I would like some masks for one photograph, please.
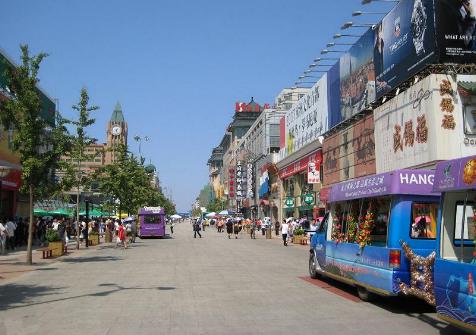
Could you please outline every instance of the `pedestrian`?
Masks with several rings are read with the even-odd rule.
[[[233,234],[233,222],[231,218],[228,218],[226,222],[226,227],[229,240],[231,237],[232,232]]]
[[[256,232],[256,220],[252,220],[250,224],[250,238],[252,239],[256,239],[255,230]]]
[[[115,247],[117,248],[118,245],[122,245],[126,250],[127,246],[125,240],[125,230],[123,225],[122,222],[118,222],[117,238]]]
[[[128,221],[125,226],[126,238],[125,240],[130,243],[132,243],[132,222],[130,221]]]
[[[65,236],[66,226],[63,219],[61,219],[58,224],[58,233],[60,240],[64,242],[65,240]]]
[[[6,248],[10,250],[15,250],[15,233],[17,226],[13,221],[13,218],[8,218],[10,219],[6,222],[5,226],[7,234],[6,243]]]
[[[3,256],[5,254],[6,246],[7,232],[4,224],[0,221],[0,252]]]
[[[241,230],[242,226],[240,221],[238,220],[237,219],[233,226],[233,230],[235,237],[235,239],[238,239],[238,235]]]
[[[285,246],[287,246],[287,239],[289,228],[288,222],[286,221],[284,221],[281,226],[281,232],[284,245]]]
[[[280,224],[278,220],[276,220],[275,225],[275,235],[278,236],[279,236],[279,234]]]
[[[197,233],[201,239],[201,237],[202,237],[200,232],[201,228],[200,225],[200,221],[199,219],[195,221],[193,225],[194,237],[195,239],[196,237]]]
[[[171,221],[170,224],[170,229],[172,236],[174,233],[174,224],[175,226],[174,221]]]

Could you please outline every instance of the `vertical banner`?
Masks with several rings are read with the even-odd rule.
[[[254,197],[254,190],[253,165],[252,163],[248,163],[247,166],[246,176],[247,180],[246,187],[246,198],[251,199],[255,198]]]
[[[237,161],[236,168],[236,182],[235,180],[236,186],[236,198],[237,200],[241,200],[245,198],[246,194],[246,172],[244,169],[243,162],[241,161]]]
[[[318,165],[314,162],[310,162],[308,163],[307,174],[307,180],[308,184],[313,184],[320,183],[320,170],[319,165]]]

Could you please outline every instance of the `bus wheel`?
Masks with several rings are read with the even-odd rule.
[[[360,299],[367,302],[370,301],[372,301],[374,297],[374,294],[370,292],[365,288],[360,286],[357,286],[357,292]]]
[[[311,278],[316,279],[319,277],[319,274],[316,269],[316,263],[315,258],[313,253],[310,253],[309,262],[309,273]]]

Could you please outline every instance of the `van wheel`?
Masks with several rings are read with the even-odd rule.
[[[315,258],[313,254],[310,254],[309,261],[309,273],[311,278],[316,279],[320,276],[318,272],[316,270],[316,265]]]
[[[367,302],[370,301],[372,301],[374,297],[374,294],[370,292],[365,288],[360,286],[357,287],[357,292],[360,299]]]

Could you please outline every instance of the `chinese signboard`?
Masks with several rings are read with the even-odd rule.
[[[473,189],[476,187],[476,155],[464,158],[442,162],[437,165],[435,175],[434,192],[441,192],[454,190]]]
[[[249,163],[247,165],[246,177],[247,181],[246,186],[246,198],[250,199],[254,198],[254,187],[253,168],[253,164]]]
[[[242,161],[238,161],[236,165],[236,177],[235,182],[236,188],[236,192],[235,192],[237,201],[238,200],[242,200],[246,198],[246,187],[247,183],[246,178],[246,173],[245,168]]]
[[[322,153],[320,149],[315,151],[307,156],[298,161],[291,164],[285,167],[279,171],[279,178],[284,179],[301,172],[307,170],[309,162],[314,162],[317,167],[322,163]]]

